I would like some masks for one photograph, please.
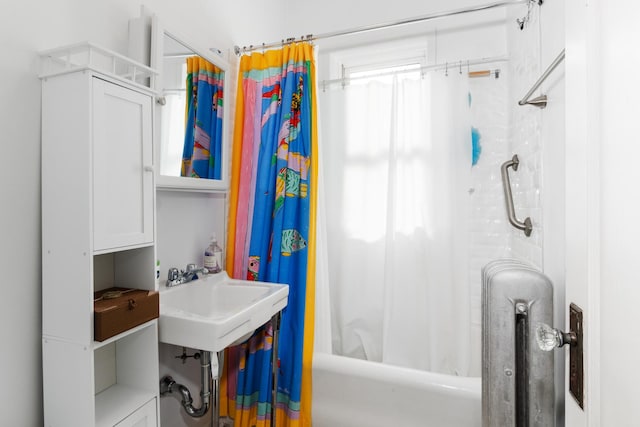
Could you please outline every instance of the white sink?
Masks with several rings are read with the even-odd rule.
[[[289,285],[232,279],[223,271],[222,273],[209,275],[204,278],[162,290],[160,294],[159,338],[161,342],[207,351],[218,352],[231,345],[241,342],[249,337],[255,329],[269,321],[273,315],[284,308],[287,304]]]

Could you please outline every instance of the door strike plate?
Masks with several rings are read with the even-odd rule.
[[[569,308],[570,309],[569,318],[569,330],[575,333],[577,338],[575,345],[571,345],[569,351],[570,355],[569,366],[569,390],[572,396],[574,397],[580,408],[584,409],[584,378],[583,355],[583,310],[572,302]]]

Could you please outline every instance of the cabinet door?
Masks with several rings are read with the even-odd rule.
[[[146,404],[117,424],[115,427],[157,427],[157,420],[156,399],[154,398]]]
[[[93,82],[92,118],[93,156],[93,223],[94,251],[113,249],[145,244],[153,242],[153,180],[152,157],[152,101],[150,96],[94,77]]]

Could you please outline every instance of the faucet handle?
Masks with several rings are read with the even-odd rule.
[[[170,268],[168,271],[168,280],[170,281],[174,281],[178,279],[179,277],[179,272],[177,268]]]
[[[205,267],[200,268],[194,263],[189,263],[191,264],[187,264],[186,268],[187,269],[182,272],[188,275],[207,274],[209,273],[209,269]]]

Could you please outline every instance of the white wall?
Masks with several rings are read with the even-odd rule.
[[[209,243],[211,234],[215,233],[220,245],[224,246],[226,206],[224,194],[190,193],[171,191],[159,191],[156,204],[157,212],[157,257],[160,262],[160,281],[163,286],[166,280],[168,269],[172,267],[184,269],[189,262],[202,266],[204,251]]]
[[[640,208],[640,197],[637,189],[640,182],[640,169],[635,164],[640,157],[640,145],[638,141],[638,102],[640,95],[637,73],[640,63],[640,54],[637,48],[637,42],[640,38],[640,27],[637,23],[640,6],[637,2],[626,0],[596,2],[601,9],[602,47],[600,61],[602,103],[599,112],[602,127],[600,136],[601,196],[601,284],[600,288],[601,320],[601,343],[600,347],[601,367],[601,419],[595,421],[589,425],[616,426],[628,426],[637,425],[638,388],[640,374],[637,368],[640,357],[640,323],[633,318],[640,300],[640,287],[638,283],[638,269],[640,229],[635,226]]]
[[[9,279],[2,286],[5,306],[0,315],[0,327],[3,350],[0,354],[0,364],[3,368],[4,384],[0,392],[1,425],[42,426],[41,322],[40,155],[40,82],[38,78],[38,51],[67,44],[88,40],[121,53],[126,53],[128,19],[138,16],[141,2],[124,0],[97,1],[61,0],[53,2],[3,2],[0,14],[0,37],[3,54],[0,64],[0,91],[2,98],[0,105],[0,198],[3,207],[0,211],[0,269]],[[168,25],[203,46],[214,46],[226,51],[241,36],[254,40],[260,37],[277,38],[275,31],[285,21],[274,12],[282,9],[283,1],[257,3],[248,1],[216,2],[193,0],[178,2],[167,0],[149,0],[144,3]]]
[[[224,244],[226,205],[226,197],[222,194],[193,193],[170,191],[159,191],[157,199],[157,257],[160,262],[160,289],[164,289],[169,267],[184,269],[187,263],[195,263],[202,267],[204,251],[209,243],[211,233],[215,233],[222,247]],[[201,388],[200,379],[200,362],[192,358],[187,359],[185,363],[175,357],[181,355],[182,347],[161,343],[159,349],[160,378],[169,374],[177,383],[185,385],[191,392],[195,407],[201,407],[199,397]],[[199,419],[190,418],[180,405],[180,396],[177,392],[172,395],[160,398],[161,422],[166,426],[209,426],[212,412]],[[217,365],[213,354],[212,370],[217,373]],[[187,349],[188,355],[193,355],[197,350]]]

